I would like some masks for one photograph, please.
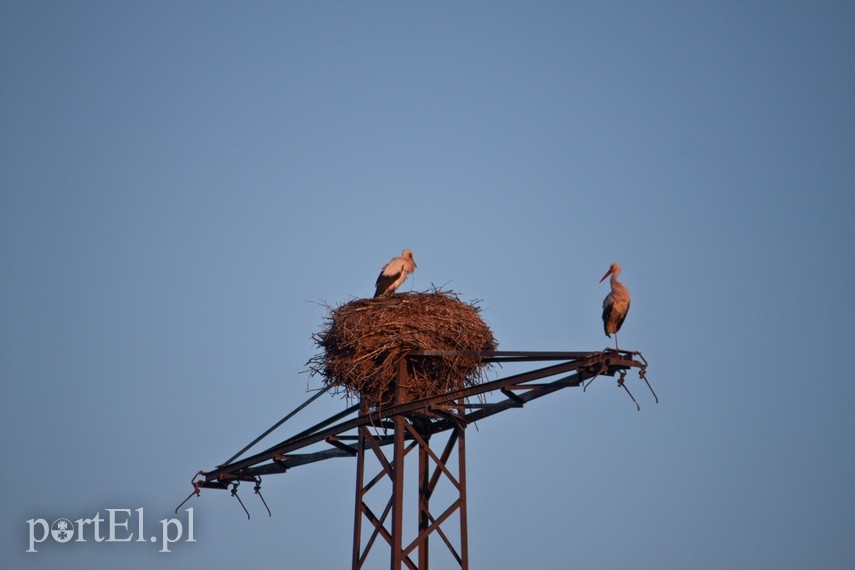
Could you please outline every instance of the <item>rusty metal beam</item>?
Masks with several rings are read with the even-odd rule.
[[[362,569],[371,551],[384,543],[389,547],[391,569],[428,570],[430,537],[437,534],[461,570],[468,569],[468,540],[466,498],[465,431],[469,424],[509,409],[522,407],[529,402],[568,387],[577,387],[599,375],[620,376],[620,386],[628,370],[635,367],[645,381],[646,361],[640,353],[614,349],[597,352],[494,351],[487,352],[413,351],[398,362],[394,404],[380,409],[369,407],[362,403],[349,407],[263,451],[243,458],[237,459],[307,404],[300,406],[224,463],[207,472],[199,472],[192,480],[195,495],[201,487],[236,490],[239,481],[255,482],[257,493],[263,475],[282,473],[293,467],[337,457],[357,457],[357,465],[352,562],[354,570]],[[476,354],[484,363],[556,362],[535,369],[426,398],[412,399],[405,389],[409,378],[407,362],[412,360]],[[404,499],[404,472],[408,453],[418,449],[418,500],[416,537],[405,542]],[[366,501],[366,495],[384,479],[391,483],[391,492],[378,518]],[[440,481],[447,481],[455,497],[437,517],[431,511],[431,499]],[[439,455],[431,447],[431,437],[449,431],[449,436]],[[458,519],[458,545],[451,540],[447,523],[455,513]],[[365,471],[370,456],[376,460],[380,470],[367,480]],[[363,519],[368,521],[371,532],[366,543],[362,542]],[[449,461],[456,448],[457,472]],[[331,447],[314,451],[309,449],[324,444]],[[383,449],[392,446],[388,456]]]
[[[258,475],[281,473],[293,467],[336,457],[354,456],[354,448],[339,441],[346,438],[357,439],[348,434],[361,426],[374,425],[388,426],[387,421],[393,422],[396,415],[428,411],[426,432],[435,433],[454,428],[456,422],[471,423],[513,407],[519,407],[532,400],[566,387],[578,386],[587,379],[600,375],[614,376],[617,372],[634,368],[645,369],[646,363],[638,352],[608,349],[602,352],[495,351],[477,353],[486,362],[500,363],[557,361],[558,363],[496,380],[462,388],[441,395],[396,404],[383,409],[359,413],[359,405],[354,405],[307,429],[261,452],[239,460],[225,463],[205,473],[199,487],[222,488],[221,483],[235,480],[250,481]],[[499,401],[467,404],[465,412],[449,415],[446,408],[453,402],[494,393],[503,394]],[[414,351],[408,358],[426,358],[456,354],[448,351]],[[295,453],[325,440],[336,448],[319,451]],[[553,382],[532,384],[538,380],[567,373],[571,373]],[[382,441],[381,446],[393,443],[390,438]]]

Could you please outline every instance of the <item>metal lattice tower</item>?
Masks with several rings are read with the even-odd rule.
[[[461,568],[468,568],[468,554],[466,516],[465,446],[465,424],[459,420],[465,409],[464,401],[458,400],[441,406],[395,415],[392,419],[391,436],[375,433],[369,425],[358,428],[356,493],[352,569],[363,568],[379,535],[389,547],[392,568],[412,568],[427,569],[429,560],[429,538],[434,534],[441,538],[443,546]],[[415,460],[418,468],[417,491],[417,531],[414,539],[405,538],[405,477],[409,455],[411,465]],[[388,479],[391,491],[380,515],[376,514],[368,504],[368,495],[379,482]],[[439,513],[432,512],[431,501],[439,483],[444,480],[452,488],[454,501]],[[448,436],[440,451],[431,447],[434,420],[438,418],[448,419],[454,424],[448,431]],[[398,405],[411,400],[403,387],[411,380],[404,360],[399,363],[395,400]],[[374,477],[366,478],[367,462],[373,455],[380,468]],[[391,438],[391,453],[387,456],[382,447],[385,438]],[[456,514],[457,526],[451,529],[446,525]],[[363,540],[363,522],[366,526],[367,540]],[[456,451],[456,468],[450,460]],[[371,412],[363,406],[362,414]]]
[[[601,352],[520,352],[498,351],[476,353],[487,363],[554,363],[546,366],[427,398],[411,399],[405,388],[409,383],[408,362],[416,359],[446,357],[465,354],[453,351],[412,351],[398,363],[394,403],[378,410],[358,403],[263,451],[244,458],[238,458],[323,392],[319,392],[216,469],[198,472],[192,482],[194,489],[189,498],[200,493],[201,488],[228,489],[244,505],[237,493],[239,482],[253,482],[255,493],[260,495],[261,476],[284,473],[294,467],[336,457],[355,457],[357,461],[352,568],[358,570],[388,550],[391,569],[428,570],[430,553],[440,550],[464,570],[469,568],[466,495],[465,434],[469,424],[512,408],[519,408],[528,402],[567,387],[577,387],[599,376],[619,376],[618,385],[624,388],[625,373],[635,367],[649,388],[645,375],[647,363],[639,352],[608,349]],[[405,472],[408,463],[417,465],[415,492],[415,530],[407,534],[406,515],[408,481]],[[450,496],[450,503],[435,504],[436,492],[441,484],[446,491],[442,497]]]

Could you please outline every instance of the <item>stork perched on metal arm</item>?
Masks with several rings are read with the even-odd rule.
[[[611,337],[611,333],[615,335],[615,350],[618,350],[617,333],[625,319],[630,306],[630,295],[626,286],[618,281],[617,278],[621,271],[620,263],[612,263],[609,269],[600,280],[601,282],[611,275],[610,284],[611,290],[604,300],[602,318],[606,336]],[[626,371],[621,371],[618,381],[618,386],[623,388],[628,394],[640,412],[640,407],[634,397],[625,384]],[[639,373],[647,385],[658,404],[658,397],[643,372]]]
[[[605,298],[603,302],[603,311],[602,316],[604,327],[604,331],[607,337],[611,337],[611,333],[615,335],[615,348],[618,349],[617,338],[617,333],[626,317],[630,306],[630,295],[626,286],[618,281],[617,278],[621,271],[621,267],[619,263],[612,263],[609,269],[601,279],[601,282],[611,275],[610,283],[611,291]]]

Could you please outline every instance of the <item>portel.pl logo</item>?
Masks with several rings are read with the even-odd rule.
[[[160,531],[147,536],[145,532],[143,508],[132,509],[105,509],[106,517],[99,511],[91,518],[80,518],[73,521],[66,518],[59,518],[51,522],[43,518],[33,518],[26,521],[28,528],[28,544],[27,553],[38,553],[38,546],[50,538],[55,543],[84,542],[126,542],[149,543],[161,546],[159,552],[171,552],[170,545],[180,541],[195,542],[193,508],[186,509],[186,521],[179,518],[166,518],[159,521]]]

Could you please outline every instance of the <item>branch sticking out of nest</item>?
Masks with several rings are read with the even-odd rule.
[[[323,352],[309,360],[309,371],[323,375],[325,385],[343,389],[348,397],[357,396],[370,406],[379,407],[393,403],[398,361],[409,352],[415,350],[492,351],[498,347],[490,329],[479,316],[480,309],[475,305],[462,302],[454,292],[436,289],[431,292],[409,292],[371,299],[357,299],[332,309],[321,330],[311,337]],[[408,363],[411,381],[405,388],[412,399],[425,398],[479,383],[486,366],[478,356],[442,356],[411,359]]]

